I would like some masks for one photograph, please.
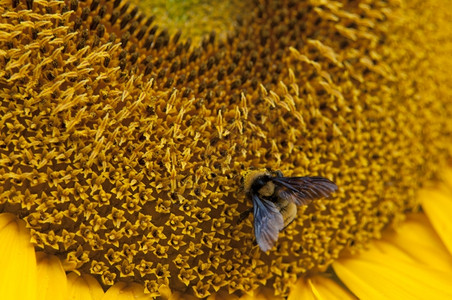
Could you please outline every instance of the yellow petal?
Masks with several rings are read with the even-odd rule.
[[[441,189],[425,189],[421,191],[419,195],[423,209],[428,217],[434,228],[451,254],[452,254],[452,221],[451,217],[452,205],[452,194],[450,189],[444,187]]]
[[[67,278],[60,261],[56,256],[52,255],[48,255],[42,252],[38,252],[36,255],[38,267],[38,288],[38,299],[42,300],[53,299],[51,300],[67,299]]]
[[[34,248],[30,242],[30,234],[23,221],[17,220],[15,216],[11,214],[0,214],[0,291],[3,299],[36,299],[37,295],[37,268]]]
[[[338,276],[351,291],[361,299],[452,299],[452,277],[450,272],[444,272],[436,270],[416,261],[407,255],[400,251],[394,246],[384,241],[373,242],[370,249],[357,256],[345,259],[341,259],[333,263],[333,267]]]
[[[67,285],[68,289],[67,293],[68,295],[67,299],[76,300],[78,299],[83,300],[95,300],[102,299],[104,293],[100,285],[94,277],[87,275],[83,274],[80,276],[75,273],[70,273],[67,277]]]
[[[385,240],[403,252],[405,256],[407,255],[413,260],[431,267],[435,269],[447,272],[452,272],[452,257],[432,226],[425,214],[411,214],[405,222],[403,222],[397,232],[393,231],[385,234]]]
[[[150,299],[149,295],[145,294],[143,286],[135,283],[129,284],[122,282],[118,282],[118,283],[109,288],[101,300],[125,300],[146,299]]]
[[[322,276],[316,276],[311,278],[303,279],[299,279],[296,283],[291,289],[288,300],[295,300],[300,299],[307,300],[311,299],[316,300],[324,299],[328,300],[341,299],[357,299],[333,280],[329,278]]]
[[[444,170],[443,169],[442,178],[444,185],[445,188],[448,189],[447,193],[452,194],[452,168],[450,167],[449,167]]]

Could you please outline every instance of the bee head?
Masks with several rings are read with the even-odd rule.
[[[267,196],[269,197],[273,195],[274,191],[274,185],[271,181],[272,176],[271,173],[266,170],[254,170],[246,173],[244,177],[244,191],[248,194],[258,194],[262,196]]]

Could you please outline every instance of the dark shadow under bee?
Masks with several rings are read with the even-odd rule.
[[[312,200],[324,197],[329,197],[337,188],[336,184],[326,178],[317,176],[309,177],[284,177],[280,171],[273,172],[264,170],[251,171],[244,177],[244,190],[247,195],[253,202],[253,208],[241,213],[239,223],[243,221],[253,210],[254,220],[254,228],[256,241],[260,248],[265,252],[272,248],[278,238],[279,232],[285,228],[295,219],[297,212],[297,206],[307,204]]]

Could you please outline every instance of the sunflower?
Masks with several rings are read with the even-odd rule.
[[[202,2],[199,11],[174,1],[168,15],[119,0],[23,1],[2,1],[0,8],[0,213],[0,247],[3,269],[0,273],[0,288],[10,298],[100,298],[104,297],[225,298],[377,298],[451,297],[450,223],[445,213],[450,205],[452,175],[443,169],[451,162],[452,110],[450,104],[452,36],[446,1],[417,1],[408,3],[392,1],[257,1],[244,5],[229,4],[231,14],[220,14]],[[243,177],[251,169],[281,170],[286,176],[317,175],[331,179],[340,187],[333,197],[318,200],[299,208],[297,219],[281,232],[275,247],[264,253],[254,242],[252,218],[237,222],[251,205],[241,190]],[[171,15],[186,23],[189,11],[194,25],[178,31],[171,23]],[[214,22],[201,17],[203,11],[213,16]]]
[[[385,230],[381,239],[370,243],[364,252],[352,254],[350,253],[334,262],[328,272],[302,277],[292,284],[288,299],[424,299],[428,298],[449,299],[452,295],[452,255],[449,236],[452,225],[445,213],[452,207],[452,170],[447,172],[447,181],[436,187],[421,190],[419,197],[428,213],[409,214],[404,222],[396,229]],[[143,291],[143,287],[138,284],[117,283],[104,293],[99,283],[92,276],[73,273],[66,275],[60,260],[55,256],[39,252],[35,253],[33,245],[29,241],[30,237],[24,223],[11,214],[1,214],[0,219],[0,243],[11,247],[0,247],[0,257],[3,268],[1,275],[0,287],[7,299],[69,299],[129,299],[134,299],[147,296]],[[239,299],[276,299],[271,289],[259,289]],[[187,297],[167,290],[161,290],[163,297],[174,299]],[[232,295],[220,294],[208,299],[229,299]]]

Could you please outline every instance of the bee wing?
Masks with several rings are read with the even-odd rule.
[[[254,214],[254,228],[256,240],[260,248],[265,252],[272,248],[278,237],[279,231],[283,229],[284,225],[284,221],[282,216],[275,204],[273,202],[263,199],[259,198],[258,195],[252,195]]]
[[[330,196],[333,192],[337,190],[337,186],[331,181],[323,177],[278,177],[272,178],[273,183],[278,187],[277,191],[278,195],[281,199],[286,199],[298,205],[304,205],[314,199]]]

